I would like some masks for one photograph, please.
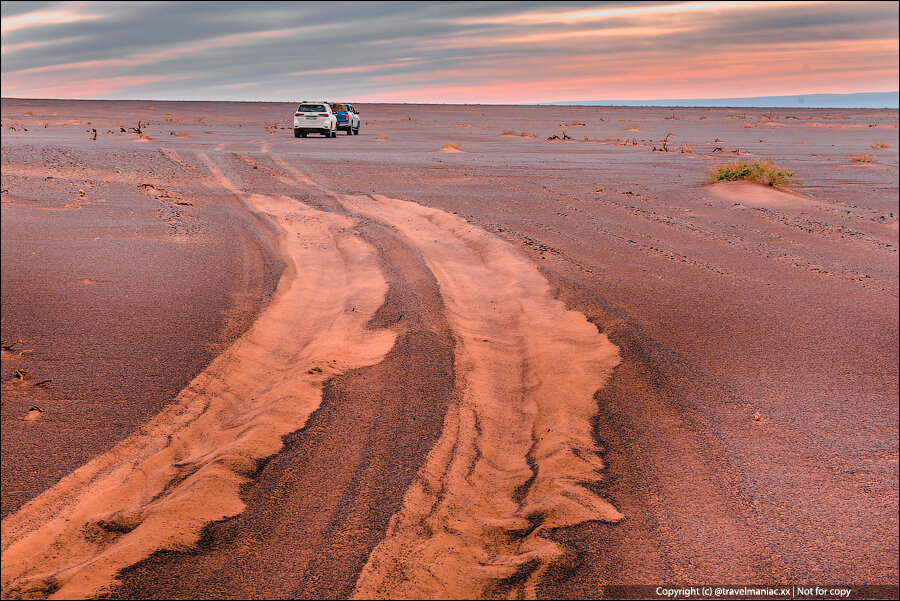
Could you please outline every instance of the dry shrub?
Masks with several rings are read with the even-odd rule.
[[[688,153],[693,154],[694,150],[693,146],[691,142],[686,141],[683,145],[680,150],[681,153]]]
[[[887,149],[891,148],[891,145],[880,142],[875,142],[872,146],[872,148],[877,149]]]
[[[775,165],[769,158],[765,161],[756,161],[752,163],[741,161],[731,164],[723,164],[715,165],[706,183],[714,183],[720,181],[734,181],[743,180],[759,182],[771,186],[787,186],[797,181],[793,179],[793,173]]]
[[[847,156],[855,162],[866,163],[875,162],[875,157],[867,153],[861,153],[857,154],[851,154]]]
[[[748,123],[749,122],[744,122],[743,125],[744,128],[752,128],[752,124]]]
[[[630,125],[623,127],[624,132],[625,131],[641,131],[637,127]]]
[[[502,131],[502,135],[507,136],[513,136],[527,138],[531,138],[535,137],[534,135],[529,133],[525,131],[519,132],[512,130],[507,129]]]

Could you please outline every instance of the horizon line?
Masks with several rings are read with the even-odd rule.
[[[342,100],[340,101],[361,104],[433,105],[446,106],[597,106],[639,108],[805,108],[826,109],[830,108],[841,109],[854,108],[867,109],[900,109],[900,90],[882,92],[819,93],[736,97],[706,98],[674,98],[593,100],[532,102],[423,102],[365,101]],[[11,97],[1,96],[0,100],[37,101],[114,102],[211,102],[293,104],[298,100],[230,100],[210,99],[200,100],[145,98],[120,99],[112,98],[45,98]],[[814,102],[816,100],[835,99],[840,98],[847,100],[867,96],[885,97],[894,96],[892,105],[884,106],[821,105]],[[790,105],[776,104],[726,104],[730,101],[741,103],[770,100],[774,101],[795,99]],[[812,103],[805,106],[805,98],[811,99]]]

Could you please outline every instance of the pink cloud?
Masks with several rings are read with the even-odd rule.
[[[367,66],[357,66],[333,68],[304,70],[291,73],[294,76],[300,76],[326,74],[355,73],[369,73],[378,71],[387,68],[383,65],[369,65]]]
[[[77,4],[76,4],[68,7],[61,6],[50,9],[30,12],[0,19],[0,34],[5,35],[18,30],[43,27],[44,26],[82,22],[101,19],[103,15],[82,12]]]
[[[237,83],[221,85],[213,86],[218,89],[238,89],[255,86],[260,84],[257,82],[244,82],[242,83]]]

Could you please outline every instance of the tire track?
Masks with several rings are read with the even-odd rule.
[[[323,381],[353,368],[378,363],[394,344],[395,334],[386,330],[368,330],[366,325],[383,302],[388,287],[373,248],[353,232],[354,219],[306,207],[287,197],[248,194],[245,200],[277,224],[285,268],[273,299],[251,328],[186,387],[168,408],[119,445],[79,469],[3,521],[2,543],[3,555],[2,588],[4,598],[40,597],[79,598],[103,593],[120,570],[161,549],[179,549],[195,544],[204,525],[240,513],[245,507],[238,493],[261,459],[279,452],[284,435],[302,428],[321,401]],[[200,155],[223,187],[241,193],[207,156]]]
[[[402,509],[391,521],[387,537],[374,551],[353,592],[356,598],[480,597],[494,595],[536,597],[536,588],[550,568],[571,567],[570,553],[545,535],[554,529],[594,520],[618,521],[623,516],[610,504],[583,484],[599,482],[603,464],[592,436],[591,418],[596,414],[595,392],[604,385],[619,361],[618,349],[581,314],[570,310],[553,297],[548,283],[533,264],[499,239],[453,215],[410,202],[374,195],[367,197],[343,197],[342,204],[353,212],[389,224],[421,251],[442,292],[456,340],[457,397],[445,420],[442,435],[405,497]]]
[[[618,349],[580,313],[569,310],[552,296],[549,284],[533,263],[519,255],[509,244],[453,215],[406,201],[379,196],[349,196],[330,191],[278,158],[273,159],[300,182],[333,196],[348,212],[394,228],[404,243],[418,249],[438,283],[455,339],[456,395],[448,411],[440,437],[404,498],[402,509],[391,519],[387,536],[373,552],[356,585],[354,598],[477,598],[487,596],[536,597],[538,585],[551,568],[572,567],[571,553],[545,535],[554,529],[595,520],[618,521],[623,515],[584,483],[598,484],[603,464],[592,435],[591,420],[598,410],[593,394],[605,384],[619,360]]]

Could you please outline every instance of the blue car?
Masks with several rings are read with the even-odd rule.
[[[338,130],[346,131],[348,135],[359,135],[360,121],[358,112],[351,104],[331,103],[330,106],[336,117]]]

